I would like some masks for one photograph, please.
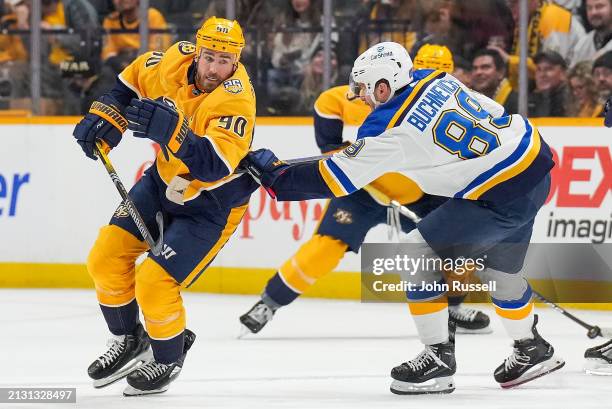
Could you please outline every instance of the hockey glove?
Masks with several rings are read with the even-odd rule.
[[[76,126],[73,132],[73,135],[87,156],[92,159],[97,160],[94,147],[98,139],[103,141],[111,148],[117,146],[128,125],[127,121],[121,113],[123,107],[112,97],[108,95],[103,95],[98,100],[93,102],[88,112],[85,116]]]
[[[148,138],[158,143],[161,147],[167,161],[169,158],[167,149],[177,154],[190,131],[187,119],[171,100],[161,96],[158,100],[154,100],[146,98],[141,100],[135,98],[131,100],[130,105],[126,111],[126,117],[129,123],[128,128],[133,131],[134,137]]]
[[[606,101],[604,109],[604,115],[605,117],[604,122],[605,126],[609,128],[612,127],[612,96]]]
[[[273,186],[278,177],[282,175],[289,166],[286,162],[279,160],[271,150],[265,149],[260,149],[255,151],[249,152],[243,161],[243,165],[247,168],[249,172],[264,188],[272,198],[276,198],[276,195],[273,189]]]

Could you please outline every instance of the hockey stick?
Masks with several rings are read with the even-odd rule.
[[[553,302],[548,300],[542,295],[536,291],[532,290],[534,296],[544,303],[565,316],[578,324],[588,330],[587,332],[587,336],[592,339],[598,336],[612,338],[612,328],[601,328],[598,326],[594,326],[587,323],[578,318],[560,306]]]
[[[145,223],[135,205],[129,196],[128,193],[116,172],[106,153],[105,148],[102,142],[98,141],[96,142],[95,151],[96,155],[100,158],[110,177],[119,192],[128,211],[139,231],[149,246],[151,251],[154,255],[159,256],[161,253],[163,245],[163,218],[162,213],[158,211],[155,218],[159,231],[159,237],[156,243],[148,230]]]
[[[592,339],[599,336],[608,338],[612,338],[612,328],[602,328],[598,326],[594,326],[587,323],[578,318],[557,304],[547,299],[541,294],[532,289],[534,296],[541,301],[555,310],[559,312],[579,325],[587,329],[587,336]],[[382,203],[388,203],[388,205],[398,211],[402,215],[412,220],[413,222],[417,223],[421,220],[417,215],[405,206],[394,200],[392,200],[384,193],[370,185],[368,185],[363,188],[365,190]]]

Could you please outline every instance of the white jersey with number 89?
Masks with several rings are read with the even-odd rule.
[[[548,173],[554,164],[549,148],[529,121],[519,115],[507,115],[502,106],[485,96],[471,90],[451,75],[440,71],[419,70],[414,73],[414,80],[393,98],[373,111],[359,129],[356,142],[345,150],[320,163],[320,171],[328,186],[336,196],[346,195],[366,185],[384,173],[398,172],[414,180],[427,194],[474,200],[508,201],[527,192]]]

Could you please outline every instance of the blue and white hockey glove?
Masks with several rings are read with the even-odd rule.
[[[276,194],[273,189],[273,186],[278,177],[282,175],[289,166],[286,162],[279,160],[271,150],[265,149],[260,149],[255,151],[249,152],[243,160],[241,164],[248,169],[250,173],[264,188],[272,198],[276,198]]]
[[[88,112],[85,116],[76,126],[73,132],[73,135],[87,156],[92,159],[97,160],[94,148],[97,140],[102,140],[111,148],[116,147],[120,141],[123,134],[128,126],[128,122],[121,112],[123,107],[116,99],[108,95],[103,95],[98,100],[93,102]]]
[[[190,130],[187,118],[176,106],[172,100],[162,97],[157,100],[146,98],[140,100],[135,98],[131,100],[130,105],[126,111],[126,117],[128,121],[128,128],[133,131],[134,137],[147,138],[159,143],[161,147],[166,160],[170,159],[166,150],[168,149],[177,155]]]

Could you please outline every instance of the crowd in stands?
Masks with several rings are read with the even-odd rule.
[[[474,89],[498,101],[511,113],[518,110],[518,69],[519,65],[518,22],[519,0],[333,0],[331,86],[346,83],[351,65],[358,54],[376,42],[395,41],[404,45],[412,55],[424,44],[446,45],[453,52],[456,77]],[[601,115],[602,103],[612,92],[612,0],[527,0],[529,13],[528,42],[529,103],[528,115],[532,117],[595,117]],[[41,0],[43,32],[41,78],[42,114],[80,115],[100,93],[111,87],[117,74],[138,55],[141,45],[139,33],[139,0]],[[241,60],[247,66],[257,91],[258,115],[310,115],[314,101],[323,88],[323,0],[235,0],[235,13],[245,32],[247,46]],[[30,99],[29,39],[31,0],[0,0],[0,109],[27,109]],[[226,16],[226,0],[150,0],[148,14],[149,35],[146,49],[162,51],[177,40],[193,40],[195,32],[205,18],[212,15]]]

